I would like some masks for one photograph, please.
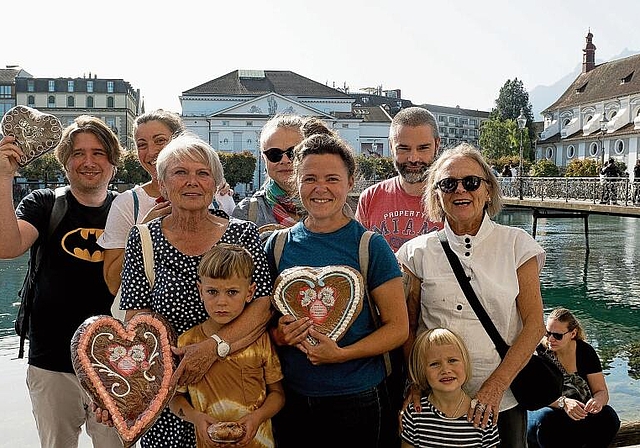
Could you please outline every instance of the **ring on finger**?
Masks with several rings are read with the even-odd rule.
[[[486,405],[482,403],[478,403],[476,407],[477,410],[482,413],[483,412],[485,411],[486,407]]]

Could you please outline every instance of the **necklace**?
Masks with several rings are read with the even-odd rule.
[[[449,415],[448,416],[445,412],[435,405],[433,398],[433,393],[430,394],[428,398],[431,403],[436,407],[436,409],[440,410],[445,418],[452,419],[458,418],[457,417],[458,411],[459,411],[463,403],[466,396],[466,394],[463,389],[462,391],[461,389],[461,397],[456,407],[453,412]]]

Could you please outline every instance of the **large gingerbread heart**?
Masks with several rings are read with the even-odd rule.
[[[362,310],[364,294],[363,278],[358,271],[348,266],[327,266],[322,268],[304,267],[295,267],[284,270],[277,278],[275,283],[273,299],[274,306],[283,314],[292,315],[297,318],[308,317],[313,321],[314,328],[337,342],[345,333]],[[312,344],[316,342],[313,338],[308,338]]]
[[[171,377],[177,364],[170,348],[176,345],[176,336],[170,324],[157,313],[138,313],[125,326],[122,322],[110,316],[97,316],[87,319],[75,332],[71,344],[73,366],[82,386],[92,399],[99,407],[108,411],[125,448],[132,446],[147,431],[160,415],[175,392],[175,385],[171,385]]]
[[[35,109],[24,106],[15,106],[8,111],[4,116],[0,126],[3,134],[14,136],[18,145],[24,154],[18,161],[19,166],[24,166],[33,160],[41,156],[59,144],[62,136],[62,125],[58,118],[53,115],[43,113]]]

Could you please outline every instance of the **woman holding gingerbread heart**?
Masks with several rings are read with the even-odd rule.
[[[311,317],[282,315],[270,334],[277,345],[283,371],[286,401],[283,409],[272,419],[278,448],[300,447],[387,447],[383,437],[391,431],[395,417],[391,415],[390,404],[385,381],[386,372],[383,354],[401,345],[408,336],[408,321],[400,271],[395,256],[382,236],[374,234],[369,242],[366,289],[370,293],[371,303],[364,297],[362,310],[357,314],[344,334],[337,342],[318,330]],[[281,254],[277,263],[273,253],[279,233],[274,233],[266,242],[265,249],[274,275],[297,266],[320,268],[330,266],[348,266],[362,272],[359,256],[360,240],[367,229],[343,212],[348,193],[354,185],[356,165],[351,148],[332,133],[310,135],[293,149],[293,167],[296,190],[307,214],[305,218],[288,229]],[[376,309],[379,311],[380,325],[376,325]]]

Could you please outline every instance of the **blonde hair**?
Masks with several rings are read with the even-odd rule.
[[[547,319],[554,319],[559,322],[567,324],[567,328],[569,332],[577,329],[575,339],[578,340],[585,340],[586,334],[579,321],[573,314],[570,310],[562,307],[559,307],[552,310]],[[545,343],[547,338],[545,336]]]
[[[203,277],[217,279],[229,279],[235,276],[239,278],[246,278],[251,282],[255,267],[252,256],[244,247],[235,244],[219,243],[206,252],[201,260],[198,269],[198,276]]]
[[[428,350],[435,346],[452,345],[456,347],[460,352],[466,375],[463,385],[467,383],[471,377],[472,371],[469,354],[465,345],[461,338],[450,330],[442,328],[435,328],[424,332],[417,336],[412,348],[409,359],[408,372],[411,382],[415,384],[423,391],[430,391],[431,387],[428,382],[427,375],[426,355]]]

